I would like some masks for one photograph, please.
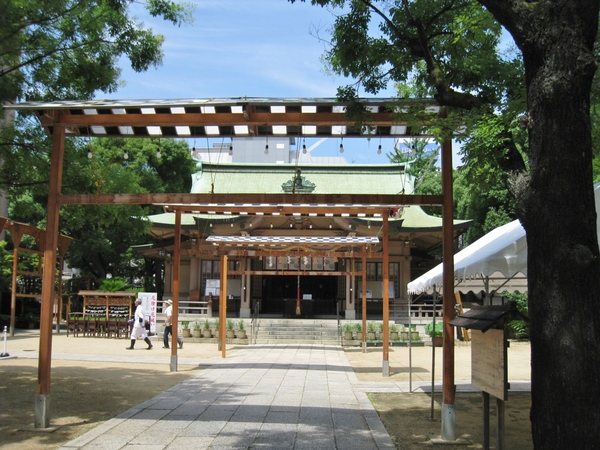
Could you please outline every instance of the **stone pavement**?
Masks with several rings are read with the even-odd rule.
[[[313,345],[253,345],[243,349],[158,396],[127,411],[63,446],[63,449],[97,448],[116,449],[134,447],[148,449],[245,449],[262,448],[287,449],[396,449],[365,393],[352,389],[358,382],[342,348]]]

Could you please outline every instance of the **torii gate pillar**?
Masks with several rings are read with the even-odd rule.
[[[60,193],[62,180],[65,133],[64,127],[55,125],[52,141],[51,159],[48,198],[46,238],[44,244],[40,329],[39,357],[38,366],[38,381],[35,399],[35,428],[49,428],[50,393],[51,358],[52,344],[52,321],[56,276],[56,254],[58,245],[59,209],[58,197]]]

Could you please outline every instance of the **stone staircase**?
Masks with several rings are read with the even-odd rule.
[[[397,320],[401,322],[408,322],[408,306],[405,302],[401,303],[392,301],[389,306],[389,316],[391,320]]]
[[[336,320],[300,319],[276,319],[260,318],[255,330],[256,340],[256,344],[309,344],[332,345],[341,345],[339,340],[337,322]]]

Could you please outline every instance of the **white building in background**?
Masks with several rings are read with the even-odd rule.
[[[312,144],[306,144],[306,140],[302,138],[276,137],[262,138],[237,138],[212,143],[212,147],[198,147],[194,144],[191,150],[192,158],[196,160],[212,164],[225,163],[253,163],[276,164],[307,164],[330,165],[344,165],[349,164],[344,156],[313,156],[312,152],[320,146],[328,138],[322,138]]]

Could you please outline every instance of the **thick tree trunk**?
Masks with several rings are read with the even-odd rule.
[[[596,67],[592,48],[597,29],[598,2],[575,2],[559,1],[530,3],[528,7],[533,14],[523,21],[511,16],[507,25],[523,53],[527,78],[530,149],[530,177],[518,200],[518,213],[527,232],[530,328],[531,336],[532,404],[531,417],[534,446],[540,449],[586,449],[597,448],[600,436],[600,346],[597,341],[600,336],[600,259],[596,227],[596,215],[592,182],[592,152],[589,107],[591,84]],[[529,19],[528,28],[520,26]]]
[[[532,134],[531,146],[539,156],[532,166],[530,184],[525,196],[524,209],[521,216],[527,232],[528,250],[529,304],[532,351],[532,428],[535,446],[542,449],[593,448],[599,437],[600,409],[598,402],[600,398],[600,315],[598,308],[600,297],[600,268],[596,229],[595,208],[592,187],[589,128],[581,113],[574,112],[583,106],[571,96],[553,104],[543,102],[546,113],[541,116],[531,109],[532,117],[540,122],[535,127],[540,129]]]

